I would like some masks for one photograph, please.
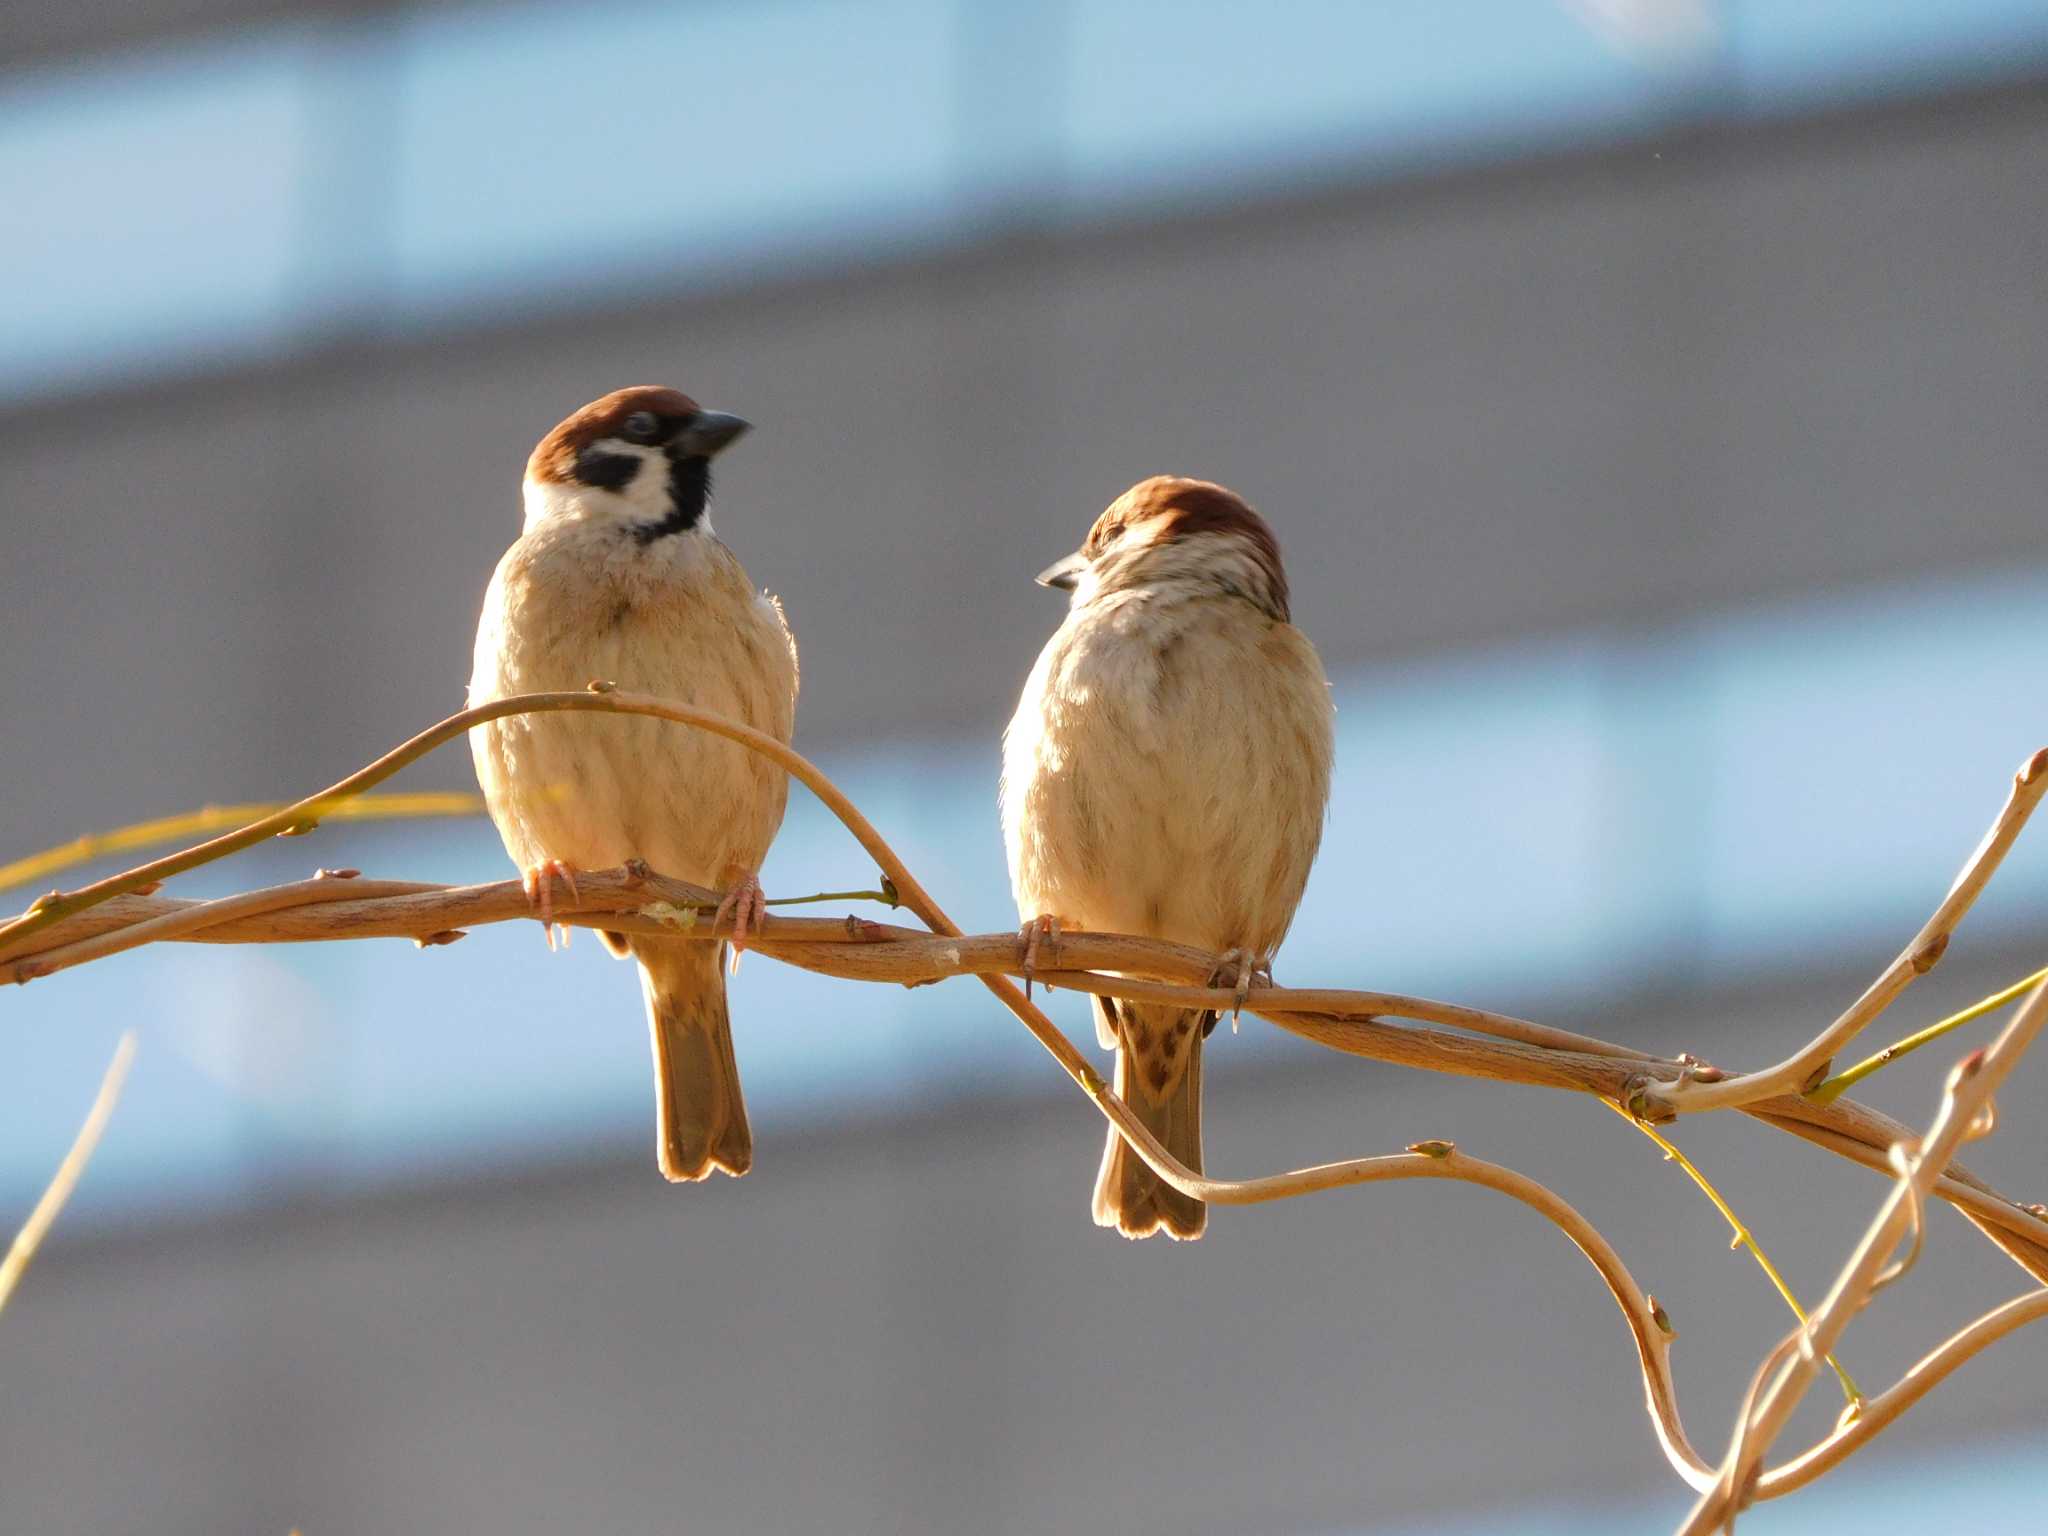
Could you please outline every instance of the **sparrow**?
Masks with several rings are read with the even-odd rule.
[[[1254,975],[1264,974],[1292,921],[1321,838],[1334,750],[1332,695],[1315,648],[1290,621],[1288,585],[1272,529],[1243,499],[1219,484],[1161,475],[1138,482],[1100,514],[1081,549],[1039,574],[1039,583],[1071,593],[1069,613],[1038,656],[1004,736],[1000,804],[1009,868],[1026,942],[1027,976],[1040,941],[1060,925],[1158,938],[1219,953],[1218,977],[1235,965],[1240,1000]],[[1201,1172],[1201,1050],[1217,1011],[1093,997],[1099,1043],[1116,1051],[1115,1091],[1179,1161]],[[1182,1241],[1203,1234],[1207,1207],[1163,1182],[1111,1128],[1094,1193],[1095,1222],[1137,1239],[1161,1230]]]
[[[678,390],[645,385],[613,392],[574,412],[539,441],[525,467],[523,531],[498,563],[484,599],[467,698],[472,706],[519,692],[582,689],[596,679],[717,712],[789,741],[799,680],[795,645],[778,600],[757,589],[708,519],[712,461],[749,428],[740,417],[703,408]],[[784,770],[722,737],[647,717],[538,713],[497,719],[471,731],[474,766],[489,811],[552,941],[551,882],[637,859],[663,874],[728,891],[717,918],[733,915],[734,960],[764,910],[757,872],[783,816],[788,784]],[[703,1180],[714,1166],[736,1177],[749,1171],[753,1148],[730,1034],[721,942],[606,932],[606,948],[638,961],[653,1047],[659,1169],[670,1181]]]

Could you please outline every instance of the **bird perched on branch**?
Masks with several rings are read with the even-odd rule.
[[[500,560],[484,600],[468,694],[472,705],[520,692],[582,689],[596,679],[720,712],[787,742],[792,734],[798,679],[796,648],[777,600],[755,588],[735,555],[714,535],[707,511],[713,459],[748,429],[740,417],[704,409],[675,389],[639,386],[610,393],[569,416],[540,441],[526,465],[524,532]],[[733,916],[732,944],[741,949],[764,909],[757,871],[783,817],[788,781],[781,767],[709,733],[645,717],[542,713],[501,718],[472,730],[473,761],[490,812],[551,938],[553,882],[638,858],[665,875],[729,890],[717,919]],[[725,945],[694,939],[603,934],[607,947],[638,960],[653,1039],[659,1168],[669,1180],[702,1180],[714,1166],[738,1177],[751,1167],[752,1145],[731,1039],[722,966]]]
[[[1170,940],[1224,954],[1217,980],[1234,970],[1239,999],[1287,933],[1321,837],[1334,747],[1330,690],[1314,647],[1289,621],[1288,588],[1275,537],[1265,521],[1231,490],[1200,480],[1160,476],[1133,485],[1098,518],[1081,549],[1039,575],[1040,583],[1072,593],[1069,614],[1039,655],[1005,735],[1001,809],[1014,892],[1024,924],[1027,974],[1059,924]],[[1171,1154],[1201,1172],[1201,1048],[1218,1015],[1208,1011],[1094,997],[1099,1042],[1116,1051],[1115,1089]],[[1137,1239],[1162,1229],[1178,1240],[1201,1236],[1207,1207],[1164,1183],[1111,1128],[1094,1196],[1095,1221]]]

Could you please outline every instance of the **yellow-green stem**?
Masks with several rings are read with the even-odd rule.
[[[254,802],[206,807],[85,836],[0,866],[0,891],[35,882],[97,857],[233,828],[284,809],[286,802]],[[330,805],[324,814],[331,819],[366,820],[480,815],[485,808],[480,794],[464,792],[395,792],[362,796]]]
[[[1854,1066],[1826,1079],[1807,1092],[1806,1097],[1820,1103],[1831,1102],[1849,1089],[1900,1058],[2017,999],[2048,977],[2048,968],[2044,968],[1963,1010],[1900,1040]]]
[[[1785,1280],[1746,1226],[1712,1184],[1681,1150],[1654,1127],[1632,1115],[1620,1103],[1603,1099],[1603,1103],[1627,1120],[1662,1149],[1667,1159],[1676,1163],[1708,1198],[1728,1223],[1734,1235],[1734,1246],[1746,1248],[1803,1327],[1807,1321],[1807,1314]],[[1837,1376],[1850,1412],[1859,1409],[1863,1400],[1859,1387],[1831,1354],[1826,1360]]]

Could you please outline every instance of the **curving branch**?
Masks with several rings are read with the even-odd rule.
[[[2048,1317],[2048,1287],[2020,1295],[1972,1322],[1914,1364],[1894,1387],[1862,1402],[1860,1411],[1815,1446],[1758,1478],[1757,1498],[1775,1498],[1804,1486],[1839,1464],[1892,1423],[1962,1364],[2019,1328]]]
[[[1403,1154],[1361,1159],[1221,1186],[1218,1203],[1250,1205],[1328,1189],[1417,1178],[1442,1178],[1477,1184],[1501,1192],[1542,1214],[1567,1235],[1593,1265],[1621,1309],[1636,1344],[1648,1410],[1662,1449],[1675,1471],[1698,1491],[1712,1486],[1717,1473],[1692,1447],[1681,1422],[1669,1354],[1677,1334],[1663,1308],[1640,1288],[1611,1245],[1574,1207],[1539,1182],[1504,1166],[1469,1157],[1448,1140],[1412,1143]]]
[[[24,982],[151,942],[264,943],[403,938],[424,946],[452,943],[471,927],[533,917],[518,880],[459,887],[362,879],[353,871],[324,871],[308,880],[202,903],[148,894],[115,897],[42,930],[34,947],[0,959],[0,981]],[[1620,1045],[1503,1014],[1409,995],[1374,991],[1257,987],[1248,995],[1247,1010],[1287,1031],[1344,1052],[1399,1066],[1624,1100],[1646,1080],[1677,1080],[1688,1068],[1679,1061],[1636,1055]],[[1015,933],[949,937],[860,918],[793,918],[770,915],[753,944],[762,954],[800,968],[848,980],[920,985],[968,975],[1022,977],[1021,948]],[[1236,994],[1204,985],[1217,957],[1191,948],[1143,938],[1069,930],[1045,942],[1059,970],[1035,972],[1035,981],[1080,991],[1227,1009]],[[577,895],[557,898],[555,920],[592,928],[721,939],[729,931],[711,925],[719,893],[631,867],[579,873]],[[1849,1098],[1823,1103],[1789,1095],[1743,1107],[1743,1112],[1883,1173],[1887,1148],[1912,1134],[1907,1127]],[[1953,1165],[1935,1192],[1963,1210],[2037,1277],[2048,1279],[2048,1218],[2002,1195],[1961,1165]],[[1473,1032],[1465,1035],[1388,1023],[1403,1018]],[[693,913],[702,926],[680,926]]]
[[[1951,1072],[1938,1110],[1925,1137],[1894,1149],[1898,1177],[1890,1194],[1829,1293],[1806,1321],[1768,1356],[1741,1414],[1719,1477],[1703,1495],[1680,1530],[1680,1536],[1704,1536],[1731,1527],[1736,1514],[1762,1489],[1762,1462],[1818,1373],[1820,1358],[1834,1350],[1848,1324],[1879,1288],[1901,1277],[1918,1256],[1924,1232],[1924,1199],[1962,1141],[1989,1134],[1996,1121],[1989,1108],[1999,1087],[2048,1022],[2048,982],[2042,982],[2030,995],[1991,1046],[1971,1053]],[[1903,1258],[1893,1259],[1902,1243],[1910,1244]],[[1780,1483],[1791,1475],[1795,1462],[1780,1474]]]
[[[1803,1048],[1773,1067],[1737,1076],[1697,1075],[1673,1084],[1648,1086],[1643,1097],[1653,1113],[1679,1114],[1742,1106],[1789,1092],[1815,1090],[1826,1077],[1835,1054],[1878,1017],[1913,981],[1932,970],[1944,955],[1956,929],[2000,865],[2048,788],[2048,748],[2042,748],[2019,768],[2004,806],[1934,914],[1886,969],[1845,1012]]]
[[[1734,1443],[1718,1470],[1692,1449],[1679,1418],[1669,1359],[1671,1323],[1593,1226],[1558,1195],[1513,1170],[1467,1156],[1447,1141],[1418,1142],[1403,1152],[1244,1180],[1213,1179],[1178,1164],[1012,979],[1026,976],[1017,934],[964,936],[869,822],[820,770],[778,740],[706,711],[593,683],[589,691],[504,698],[450,717],[333,786],[223,835],[67,893],[52,892],[0,928],[0,981],[25,982],[154,942],[261,943],[401,937],[423,946],[450,944],[474,925],[531,917],[523,887],[514,881],[463,887],[362,879],[353,869],[201,903],[156,895],[160,881],[276,836],[302,833],[427,752],[491,718],[546,710],[642,714],[713,732],[773,760],[825,802],[882,870],[884,889],[926,924],[925,931],[863,919],[767,918],[754,946],[791,965],[849,979],[918,985],[958,976],[976,976],[1032,1033],[1146,1163],[1182,1192],[1214,1204],[1247,1205],[1351,1185],[1417,1178],[1448,1179],[1491,1187],[1545,1215],[1582,1249],[1615,1298],[1636,1342],[1650,1415],[1668,1461],[1702,1497],[1689,1529],[1710,1529],[1750,1500],[1792,1491],[1852,1453],[1969,1357],[2048,1310],[2048,1290],[2021,1297],[1963,1329],[1821,1443],[1776,1469],[1762,1469],[1771,1441],[1848,1319],[1890,1274],[1880,1268],[1931,1193],[1950,1202],[2033,1277],[2048,1280],[2048,1207],[2019,1205],[1952,1160],[1954,1150],[2048,1010],[2048,983],[2036,989],[1997,1046],[1966,1061],[1920,1154],[1909,1128],[1851,1100],[1806,1097],[1837,1051],[1934,963],[2048,787],[2048,748],[2023,765],[2003,811],[1936,913],[1875,984],[1811,1044],[1771,1069],[1733,1076],[1691,1060],[1654,1057],[1617,1043],[1497,1013],[1395,993],[1258,986],[1243,1005],[1281,1028],[1341,1051],[1403,1066],[1594,1094],[1646,1121],[1731,1108],[1865,1166],[1898,1174],[1892,1197],[1835,1291],[1761,1368]],[[1116,934],[1059,932],[1043,950],[1035,981],[1081,991],[1227,1010],[1240,999],[1207,983],[1218,957],[1181,946]],[[556,907],[556,920],[598,928],[719,940],[716,893],[633,866],[579,874],[577,893]]]
[[[124,1088],[137,1043],[133,1029],[125,1031],[118,1041],[93,1102],[70,1148],[0,1262],[0,1309],[4,1309],[88,1165]]]

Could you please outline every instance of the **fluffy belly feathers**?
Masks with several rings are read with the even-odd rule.
[[[1005,739],[1004,825],[1019,912],[1051,915],[1093,929],[1140,933],[1214,950],[1241,946],[1265,955],[1278,946],[1293,918],[1320,836],[1332,747],[1329,689],[1312,651],[1298,632],[1235,604],[1207,604],[1163,646],[1156,635],[1077,614],[1053,637],[1035,668]],[[1243,660],[1250,653],[1273,663],[1265,687],[1248,687]]]
[[[757,868],[780,824],[788,781],[780,769],[743,748],[690,726],[648,718],[555,713],[511,717],[479,727],[470,734],[479,780],[509,852],[522,866],[557,858],[575,868],[602,868],[640,857],[661,872],[706,885],[722,885],[736,870]],[[470,692],[472,704],[518,692],[583,689],[594,678],[724,714],[787,740],[793,725],[795,670],[779,615],[765,599],[754,598],[743,633],[712,634],[684,602],[590,605],[573,598],[552,601],[501,570],[486,603]],[[592,630],[585,615],[603,614],[602,626]]]

